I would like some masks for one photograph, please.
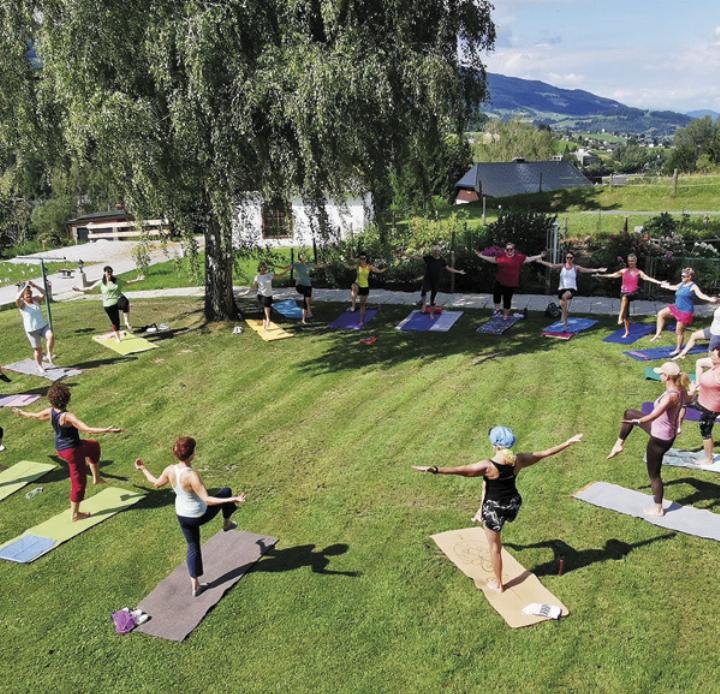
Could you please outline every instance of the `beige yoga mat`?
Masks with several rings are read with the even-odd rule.
[[[93,336],[94,341],[123,356],[155,349],[158,346],[141,337],[136,336],[130,333],[125,333],[119,343],[113,334]]]
[[[41,477],[57,466],[46,463],[41,463],[23,460],[8,468],[0,473],[0,500],[4,499],[17,491],[27,484]]]
[[[504,549],[502,550],[503,570],[503,581],[506,587],[503,593],[487,588],[486,582],[494,577],[485,533],[482,526],[439,533],[431,537],[448,558],[483,591],[488,601],[512,628],[529,626],[548,619],[542,616],[527,615],[522,612],[523,608],[532,603],[555,605],[561,608],[562,616],[567,616],[570,612],[550,591],[545,588],[536,576],[527,570],[510,554]]]
[[[270,322],[268,330],[263,329],[263,321],[258,319],[246,319],[247,325],[266,341],[273,341],[293,337],[294,334],[286,331],[275,323]]]

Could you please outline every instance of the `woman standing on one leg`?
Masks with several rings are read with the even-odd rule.
[[[508,319],[512,303],[512,298],[520,283],[520,274],[522,265],[540,260],[544,255],[544,253],[529,257],[516,252],[515,243],[507,242],[504,253],[493,257],[484,255],[475,249],[475,253],[480,259],[498,266],[493,289],[494,311],[495,315],[499,314],[502,300],[503,318]]]
[[[296,290],[303,298],[303,307],[302,324],[306,324],[312,317],[311,303],[312,291],[312,284],[310,276],[310,272],[315,268],[321,268],[325,265],[307,262],[305,254],[301,252],[298,255],[298,261],[286,267],[285,271],[293,269],[296,275]]]
[[[356,304],[359,300],[360,308],[360,317],[359,324],[361,327],[364,323],[366,310],[366,305],[369,294],[369,278],[370,272],[381,274],[385,272],[386,268],[379,269],[373,265],[368,263],[366,254],[359,254],[359,261],[357,265],[347,265],[348,268],[356,270],[356,278],[351,287],[351,311],[355,312]]]
[[[42,339],[46,340],[47,354],[47,361],[52,368],[53,366],[55,338],[42,312],[42,302],[45,298],[42,289],[32,282],[28,280],[16,297],[16,304],[22,316],[25,331],[32,348],[37,369],[40,374],[44,374],[45,370],[42,363]],[[33,288],[37,289],[39,295],[33,296]]]
[[[687,343],[680,353],[673,358],[673,360],[684,359],[687,354],[693,349],[699,340],[705,340],[709,341],[708,352],[712,352],[715,348],[720,346],[720,308],[714,310],[712,325],[709,328],[701,329],[692,332]]]
[[[457,475],[468,477],[484,477],[485,491],[481,508],[472,520],[484,523],[489,546],[495,580],[488,583],[488,587],[503,592],[504,588],[502,577],[502,551],[501,531],[506,522],[512,522],[518,514],[522,501],[516,486],[516,477],[523,468],[530,466],[543,459],[557,454],[574,444],[582,441],[582,434],[578,434],[559,445],[540,452],[515,454],[510,451],[516,440],[512,431],[508,427],[496,426],[488,434],[495,451],[493,457],[474,464],[459,467],[413,466],[415,470],[434,474]]]
[[[683,269],[681,273],[681,282],[676,285],[671,285],[666,282],[661,283],[662,287],[675,292],[675,303],[658,312],[657,317],[656,333],[650,341],[655,341],[660,338],[664,329],[666,320],[672,316],[676,319],[676,348],[672,355],[679,355],[683,344],[685,328],[693,323],[694,303],[694,297],[712,303],[718,303],[719,299],[705,295],[693,281],[694,271],[689,267]]]
[[[655,400],[652,412],[646,415],[636,409],[625,409],[619,435],[607,458],[611,459],[623,452],[625,441],[635,426],[640,426],[649,436],[646,452],[646,462],[655,504],[654,508],[646,510],[646,515],[664,516],[662,503],[664,489],[661,477],[661,470],[664,454],[671,448],[680,428],[684,415],[687,396],[688,377],[675,362],[666,362],[660,367],[653,370],[659,374],[666,390]]]
[[[57,454],[67,463],[70,476],[71,486],[70,496],[72,519],[74,521],[89,517],[90,513],[81,513],[79,507],[85,495],[87,471],[87,466],[90,467],[94,484],[99,485],[105,483],[99,472],[99,463],[101,452],[99,443],[94,440],[81,440],[80,433],[98,434],[121,433],[123,429],[114,427],[90,427],[73,414],[67,411],[71,395],[70,389],[62,383],[54,383],[47,392],[51,407],[37,413],[31,413],[15,408],[13,413],[24,418],[51,422],[55,435],[55,446]]]
[[[421,295],[422,311],[425,311],[427,304],[427,292],[430,291],[430,306],[434,308],[436,296],[438,292],[441,279],[442,270],[455,274],[465,275],[465,270],[459,270],[447,264],[447,262],[442,256],[440,246],[436,245],[432,247],[432,253],[424,256],[414,255],[406,257],[413,260],[423,260],[426,266],[421,288]]]
[[[245,501],[244,493],[233,497],[230,487],[224,487],[214,496],[210,496],[198,473],[192,469],[196,443],[195,439],[188,437],[181,437],[174,443],[173,454],[179,463],[166,467],[157,479],[146,468],[143,461],[139,458],[135,460],[135,466],[155,488],[160,488],[167,484],[171,485],[176,496],[175,508],[178,521],[187,543],[187,564],[191,582],[192,594],[195,598],[206,588],[206,584],[201,584],[199,579],[203,574],[203,567],[200,537],[200,528],[215,517],[221,510],[223,517],[223,530],[227,531],[237,527],[230,520],[238,505]]]
[[[715,422],[720,413],[720,346],[716,345],[710,352],[709,357],[698,359],[696,363],[696,380],[690,391],[691,395],[699,391],[698,398],[695,405],[701,414],[700,421],[700,429],[705,457],[706,458],[698,463],[710,465],[714,463],[714,444],[712,433]]]
[[[286,270],[275,273],[269,271],[268,266],[265,262],[261,262],[258,267],[258,273],[255,277],[252,284],[252,289],[257,289],[257,299],[263,311],[263,328],[266,332],[269,328],[272,304],[273,302],[273,295],[272,282],[274,277],[278,277],[285,274]]]
[[[122,282],[115,277],[111,266],[104,266],[103,271],[103,277],[86,288],[73,287],[74,291],[85,293],[91,291],[94,287],[99,285],[104,309],[111,323],[113,333],[118,342],[121,342],[120,323],[120,312],[122,312],[125,325],[128,332],[132,332],[132,327],[129,321],[130,304],[128,299],[122,292]],[[141,275],[135,279],[124,282],[125,285],[130,285],[141,281],[145,278]]]
[[[599,274],[593,275],[599,279],[622,278],[621,291],[621,298],[620,309],[618,319],[618,325],[624,324],[625,330],[624,337],[629,337],[630,331],[630,303],[634,300],[638,298],[638,289],[640,279],[658,285],[663,284],[659,281],[649,276],[637,267],[637,257],[633,254],[627,255],[627,267],[610,274]]]
[[[558,293],[562,311],[562,322],[565,327],[568,327],[568,320],[571,301],[577,293],[577,272],[584,273],[605,272],[607,268],[592,269],[574,264],[574,253],[571,251],[567,251],[564,263],[550,263],[541,259],[537,261],[541,264],[552,269],[560,269],[560,279]]]

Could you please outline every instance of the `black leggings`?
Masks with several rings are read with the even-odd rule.
[[[439,281],[426,278],[423,281],[421,291],[421,298],[424,300],[429,289],[430,291],[430,301],[431,305],[435,305],[435,300],[438,292],[439,286]]]
[[[104,309],[107,315],[111,322],[112,326],[115,331],[118,331],[120,327],[120,313],[118,304],[115,304],[111,306],[105,306]]]
[[[655,503],[662,504],[664,486],[660,474],[664,455],[672,446],[675,439],[665,440],[654,437],[650,432],[651,428],[649,422],[637,425],[649,434],[649,440],[646,449],[646,464]],[[644,416],[640,410],[629,409],[624,412],[623,419],[628,420],[638,419]],[[622,423],[619,438],[625,441],[635,425],[631,423]]]
[[[505,286],[496,281],[493,288],[493,299],[495,305],[499,305],[502,299],[503,308],[506,310],[510,310],[512,301],[512,298],[516,288]]]
[[[717,417],[719,413],[708,410],[698,403],[694,406],[700,411],[700,422],[699,426],[702,439],[704,440],[708,440],[712,439],[712,432]]]

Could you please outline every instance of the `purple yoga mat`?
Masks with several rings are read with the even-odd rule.
[[[348,310],[344,312],[334,321],[328,326],[331,329],[358,330],[365,326],[377,313],[377,309],[366,309],[364,324],[360,325],[360,313],[359,309],[354,312]]]
[[[700,412],[691,405],[687,407],[685,417],[685,421],[700,421]],[[644,402],[642,405],[642,410],[643,414],[648,414],[653,411],[654,406],[652,402]],[[715,419],[718,421],[718,418]]]
[[[40,395],[34,394],[18,394],[14,395],[0,396],[0,407],[24,407],[33,403],[40,399]]]

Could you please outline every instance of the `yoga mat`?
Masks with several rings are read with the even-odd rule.
[[[611,334],[603,338],[603,342],[624,344],[627,345],[632,344],[643,337],[650,335],[656,330],[654,325],[642,323],[630,323],[629,337],[623,337],[625,333],[625,328],[618,329]]]
[[[41,477],[57,466],[47,463],[41,463],[23,460],[0,472],[0,500],[4,499],[17,491],[27,484]]]
[[[502,594],[486,587],[487,580],[494,578],[485,531],[481,526],[465,529],[448,531],[431,536],[436,544],[451,561],[483,591],[488,601],[513,629],[546,621],[546,617],[523,614],[522,609],[529,604],[536,603],[556,605],[561,608],[563,616],[567,616],[570,612],[550,591],[545,588],[536,576],[528,571],[510,554],[503,548],[502,552],[503,570],[503,581],[506,587]]]
[[[268,330],[263,329],[263,321],[259,319],[246,319],[247,325],[261,337],[264,341],[274,341],[294,337],[294,334],[286,331],[276,324],[270,321]]]
[[[684,507],[674,502],[664,501],[665,516],[645,516],[644,509],[655,507],[652,496],[613,484],[604,482],[593,482],[572,495],[577,499],[607,509],[643,519],[656,526],[699,537],[720,541],[720,515],[706,510],[697,509],[691,506]]]
[[[103,521],[121,511],[137,503],[145,497],[145,493],[130,492],[124,489],[113,487],[106,487],[94,495],[84,500],[81,505],[81,511],[92,513],[90,517],[76,522],[72,521],[69,509],[65,509],[59,514],[36,526],[29,529],[20,536],[0,546],[0,558],[2,558],[2,550],[9,546],[14,544],[23,537],[30,535],[54,540],[54,544],[40,551],[40,546],[37,554],[28,557],[24,563],[30,562],[48,552],[53,548]]]
[[[109,336],[92,336],[94,341],[123,356],[146,351],[157,348],[157,345],[150,342],[143,338],[127,332],[118,343],[114,335]]]
[[[28,534],[21,537],[0,549],[0,559],[11,561],[18,563],[28,563],[39,556],[48,552],[57,544],[57,541],[52,539]]]
[[[3,368],[22,374],[42,377],[54,382],[66,377],[79,375],[83,372],[78,369],[58,367],[51,367],[45,364],[45,373],[41,375],[38,371],[35,362],[31,359],[26,359],[4,366]]]
[[[583,318],[569,318],[567,327],[560,320],[545,328],[543,332],[554,333],[577,333],[591,328],[597,324],[599,320]]]
[[[684,421],[700,421],[700,412],[696,408],[691,405],[687,405]],[[644,414],[648,414],[653,411],[654,406],[652,402],[643,402],[641,409]],[[720,421],[720,418],[716,418],[716,421]]]
[[[576,333],[570,332],[543,331],[542,334],[545,337],[549,337],[558,339],[566,341],[571,339]]]
[[[518,322],[525,317],[522,315],[510,315],[507,320],[503,319],[502,315],[495,315],[478,328],[476,332],[479,334],[501,335]]]
[[[713,456],[714,463],[710,465],[700,464],[696,461],[705,459],[703,451],[693,452],[671,448],[663,457],[663,465],[667,465],[716,472],[720,472],[720,453]]]
[[[14,395],[0,396],[0,407],[24,407],[34,403],[40,398],[40,395],[34,394],[18,394]]]
[[[448,332],[463,313],[462,311],[446,311],[432,315],[423,313],[419,310],[415,310],[395,327],[399,330],[423,332],[429,331],[432,332]]]
[[[644,368],[644,376],[646,380],[659,381],[661,380],[661,375],[654,372],[654,367],[649,366]],[[688,374],[691,382],[696,380],[695,374]]]
[[[145,598],[140,602],[139,607],[150,616],[150,620],[138,627],[135,631],[175,641],[182,641],[195,629],[205,616],[220,600],[229,589],[242,578],[263,555],[277,543],[277,539],[248,532],[235,530],[226,532],[220,531],[202,546],[204,572],[201,582],[210,584],[198,597],[192,598],[186,563],[181,564]]]
[[[675,347],[670,346],[658,347],[639,350],[625,351],[622,353],[636,360],[641,361],[646,361],[672,358]],[[707,351],[705,347],[697,345],[688,352],[688,354],[694,354]]]
[[[296,319],[301,319],[303,314],[302,309],[295,301],[291,299],[281,301],[272,303],[272,308],[285,318]]]
[[[347,329],[358,330],[365,326],[378,313],[377,309],[373,309],[367,308],[365,315],[365,321],[361,326],[359,323],[359,317],[360,313],[358,308],[355,312],[347,310],[328,326],[331,329]]]

